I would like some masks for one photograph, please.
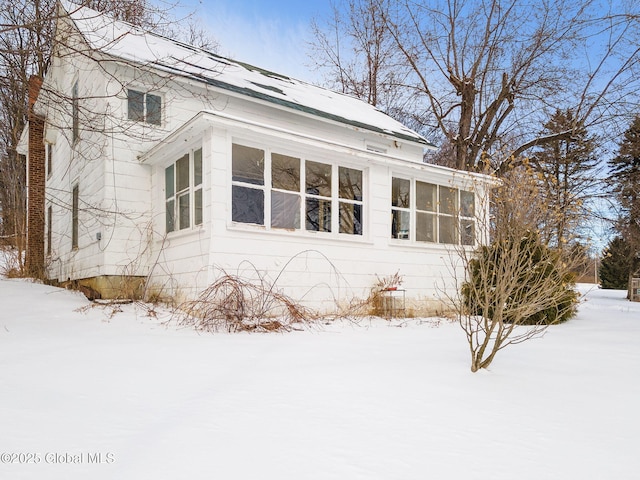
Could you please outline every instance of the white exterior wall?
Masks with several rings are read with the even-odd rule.
[[[164,292],[176,294],[179,298],[194,297],[224,273],[251,279],[265,278],[294,298],[306,300],[315,307],[333,308],[336,299],[342,305],[354,298],[366,298],[377,279],[399,272],[404,281],[400,288],[406,290],[407,305],[417,312],[432,311],[439,307],[440,290],[453,285],[452,264],[456,259],[455,246],[412,242],[391,238],[391,181],[393,176],[416,178],[425,182],[469,190],[474,189],[482,196],[481,185],[463,173],[423,164],[421,147],[348,127],[336,128],[333,124],[300,115],[293,122],[277,108],[271,108],[272,121],[266,116],[267,106],[257,105],[254,112],[247,103],[230,99],[223,111],[204,115],[143,160],[153,166],[152,178],[155,239],[153,243],[154,256],[157,260],[150,281]],[[231,147],[236,142],[303,159],[360,169],[364,176],[364,231],[363,236],[298,230],[292,231],[232,222],[231,217]],[[188,146],[202,143],[205,175],[204,222],[201,227],[162,235],[164,224],[164,169],[182,155]],[[382,155],[365,151],[368,144],[392,148],[392,155]],[[233,120],[242,113],[244,120]]]
[[[47,255],[48,274],[51,279],[62,281],[106,275],[148,275],[151,262],[150,240],[153,235],[151,213],[151,167],[138,161],[140,155],[209,104],[200,96],[193,96],[191,85],[177,84],[172,80],[143,73],[136,67],[107,60],[96,63],[87,56],[85,48],[76,44],[75,51],[62,51],[53,58],[39,102],[40,112],[47,118],[46,139],[52,146],[53,159],[51,173],[47,178],[45,211],[52,207],[51,255]],[[163,117],[161,127],[127,120],[127,88],[160,94],[163,100]],[[77,79],[80,109],[80,140],[72,142],[71,89]],[[72,248],[72,190],[76,184],[79,188],[80,205],[78,248]]]
[[[339,302],[366,297],[378,278],[400,273],[408,300],[425,307],[437,297],[437,289],[451,283],[452,246],[409,242],[391,238],[391,178],[396,175],[446,186],[469,189],[473,179],[467,175],[422,163],[422,145],[329,120],[255,99],[178,78],[161,78],[129,65],[106,60],[96,64],[82,53],[55,57],[45,84],[69,98],[73,82],[78,79],[81,110],[96,114],[88,119],[92,128],[81,127],[80,141],[73,146],[70,140],[71,107],[43,109],[49,120],[45,138],[53,144],[54,168],[47,182],[47,206],[53,206],[52,251],[49,270],[51,278],[63,281],[105,275],[150,275],[150,293],[192,299],[224,272],[249,278],[262,276],[296,299],[304,299],[317,306],[330,299],[327,309]],[[363,235],[270,229],[263,226],[234,223],[231,219],[231,149],[234,141],[308,160],[363,170]],[[190,148],[203,149],[203,225],[165,234],[164,170]],[[127,87],[162,96],[163,119],[160,127],[127,120]],[[71,249],[71,192],[76,183],[80,189],[79,248]]]
[[[52,210],[51,254],[46,258],[50,277],[59,280],[65,280],[100,275],[104,264],[104,253],[95,239],[95,232],[100,230],[103,219],[102,210],[104,195],[103,159],[107,145],[105,139],[99,132],[101,118],[91,113],[104,111],[103,100],[95,96],[94,92],[104,91],[103,76],[93,75],[92,65],[80,55],[70,55],[54,59],[41,93],[45,98],[51,93],[54,100],[46,105],[44,114],[47,118],[45,136],[45,141],[51,144],[51,168],[47,176],[45,196],[45,211]],[[73,86],[77,80],[80,110],[80,141],[74,143],[72,137],[71,99]],[[79,188],[78,237],[78,249],[72,248],[72,190],[77,184]]]

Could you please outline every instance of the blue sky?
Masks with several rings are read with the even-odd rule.
[[[183,0],[181,4],[194,10],[199,20],[220,43],[220,54],[310,82],[319,76],[309,68],[310,62],[306,42],[312,40],[309,27],[311,19],[315,16],[327,16],[331,9],[330,0]]]

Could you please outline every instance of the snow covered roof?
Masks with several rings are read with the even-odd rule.
[[[124,22],[114,20],[106,15],[84,7],[80,7],[66,0],[62,0],[61,4],[90,47],[107,55],[208,84],[225,90],[265,101],[330,120],[430,146],[429,142],[420,135],[372,106],[358,99],[244,63],[228,59],[199,48],[148,32]]]

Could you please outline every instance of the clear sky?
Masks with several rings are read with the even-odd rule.
[[[283,74],[311,82],[319,76],[309,68],[310,63],[307,42],[311,41],[310,22],[313,17],[325,17],[331,12],[331,0],[182,0],[181,4],[195,11],[197,17],[220,43],[220,54]]]

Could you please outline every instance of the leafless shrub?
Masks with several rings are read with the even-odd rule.
[[[23,265],[23,257],[17,249],[9,247],[0,247],[0,274],[8,278],[17,278],[24,277],[22,265]]]
[[[224,274],[194,300],[183,303],[176,312],[178,325],[192,327],[199,331],[213,332],[218,331],[238,332],[243,331],[289,331],[300,325],[306,324],[318,318],[317,314],[306,308],[288,296],[276,290],[274,285],[261,276],[257,282],[245,279],[235,275]]]
[[[376,281],[371,289],[369,297],[365,300],[364,304],[368,307],[368,313],[375,316],[386,317],[389,313],[388,298],[385,293],[397,289],[402,283],[404,278],[397,272],[392,275],[382,277],[376,276]]]
[[[510,172],[493,192],[491,225],[482,225],[482,218],[477,219],[483,230],[491,229],[491,242],[476,249],[458,246],[452,261],[463,266],[466,280],[458,282],[458,296],[450,299],[466,338],[471,356],[471,370],[475,372],[489,367],[499,351],[509,346],[542,336],[550,325],[566,320],[574,314],[578,297],[574,289],[572,269],[575,259],[567,252],[551,248],[543,241],[537,226],[541,224],[540,218],[548,213],[538,191],[534,178],[523,168]]]

